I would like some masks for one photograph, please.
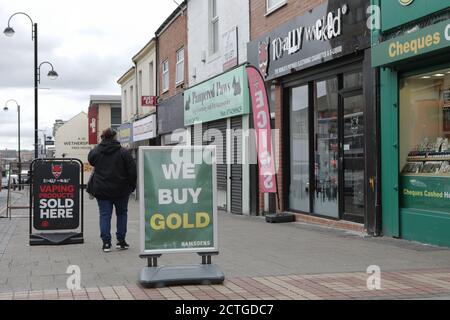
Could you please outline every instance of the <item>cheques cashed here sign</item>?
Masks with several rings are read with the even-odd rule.
[[[212,146],[204,147],[140,147],[140,163],[139,163],[141,211],[141,253],[161,253],[181,251],[194,252],[217,251],[215,184],[215,150]]]
[[[36,230],[72,230],[79,228],[80,218],[80,196],[79,192],[80,184],[80,164],[76,162],[65,162],[39,161],[34,164],[33,171],[33,199],[34,197],[33,225]]]

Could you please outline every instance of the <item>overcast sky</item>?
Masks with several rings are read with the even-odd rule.
[[[11,25],[17,33],[9,39],[3,33],[10,15],[16,12],[26,12],[38,26],[39,61],[51,61],[59,75],[57,80],[49,80],[46,76],[49,70],[47,65],[42,66],[39,96],[39,129],[44,129],[50,136],[55,119],[67,120],[82,111],[87,111],[90,94],[120,94],[120,88],[117,83],[118,78],[132,66],[131,58],[154,36],[155,31],[177,6],[172,0],[0,0],[0,149],[17,149],[17,116],[15,103],[8,103],[9,112],[2,111],[6,101],[10,99],[16,99],[21,106],[21,135],[22,149],[33,149],[34,112],[33,71],[33,43],[31,39],[31,23],[24,15],[17,15],[12,19]]]

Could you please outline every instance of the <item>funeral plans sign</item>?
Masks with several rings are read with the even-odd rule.
[[[139,152],[140,207],[141,211],[141,251],[145,254],[154,254],[174,252],[202,252],[217,251],[216,194],[215,163],[215,148],[210,146],[199,146],[197,147],[140,147]]]
[[[33,225],[36,230],[69,230],[78,229],[80,222],[80,196],[79,192],[80,186],[80,164],[77,162],[37,161],[33,167]]]

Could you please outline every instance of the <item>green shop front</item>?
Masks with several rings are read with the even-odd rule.
[[[394,0],[381,2],[381,33],[375,35],[377,43],[373,45],[372,63],[373,67],[379,67],[381,146],[381,169],[382,223],[384,235],[443,246],[450,246],[450,5],[449,1],[407,1]]]

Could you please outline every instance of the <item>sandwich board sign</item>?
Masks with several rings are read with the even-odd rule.
[[[139,152],[139,159],[141,231],[141,255],[183,252],[214,252],[218,251],[217,227],[216,181],[215,146],[176,147],[140,147]]]
[[[30,193],[30,245],[55,245],[83,243],[83,194],[82,190],[83,182],[83,165],[79,159],[37,159],[32,162],[30,169],[32,181],[31,185],[33,190]]]
[[[215,146],[177,146],[173,147],[139,147],[139,177],[141,244],[141,253],[140,258],[148,258],[148,265],[141,270],[138,281],[145,287],[156,287],[170,285],[208,284],[219,284],[224,282],[224,276],[217,265],[211,264],[211,255],[218,255],[217,211],[216,190],[216,151]],[[202,265],[157,266],[157,258],[164,253],[197,253],[202,256]]]

